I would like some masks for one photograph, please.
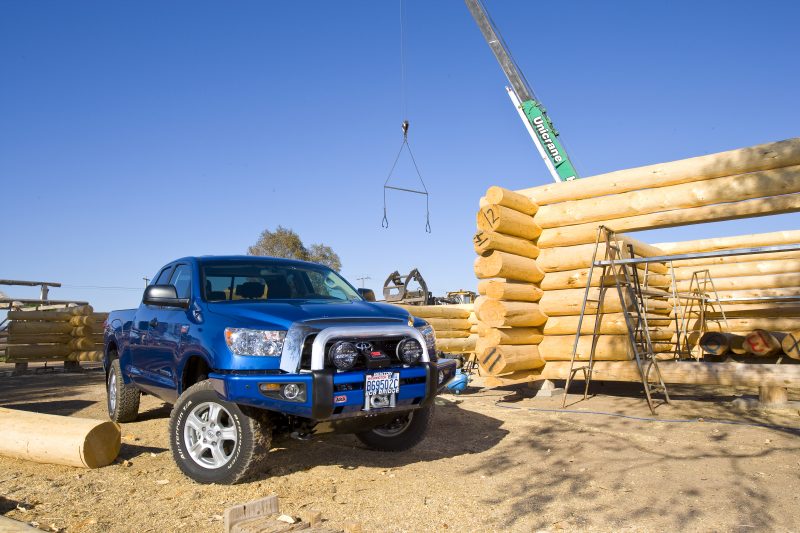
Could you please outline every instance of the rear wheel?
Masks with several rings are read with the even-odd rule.
[[[137,387],[132,384],[125,384],[123,378],[120,363],[118,359],[112,359],[107,380],[107,404],[109,416],[112,421],[124,423],[136,420],[138,414],[140,398],[140,392]],[[116,352],[111,352],[111,356],[116,356]]]
[[[356,433],[357,438],[368,447],[375,450],[393,452],[405,451],[419,444],[425,438],[434,410],[433,405],[400,415],[389,423],[363,432]]]
[[[209,381],[205,380],[190,387],[178,398],[170,417],[170,444],[173,456],[178,466],[185,475],[201,483],[233,484],[258,471],[266,461],[271,442],[271,427],[261,412],[244,409],[237,404],[221,400]]]

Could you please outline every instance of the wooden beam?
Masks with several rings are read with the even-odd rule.
[[[540,328],[527,327],[497,328],[481,325],[478,331],[481,339],[487,346],[508,345],[533,345],[538,344],[543,340],[543,335]]]
[[[708,270],[713,279],[746,276],[755,276],[776,274],[795,273],[800,272],[800,260],[784,260],[739,262],[726,264],[690,266],[684,267],[675,265],[674,272],[676,280],[684,280],[691,279],[694,272],[700,272],[704,270]]]
[[[666,383],[671,384],[742,386],[754,387],[765,386],[778,386],[794,388],[800,387],[800,365],[791,365],[723,363],[712,363],[681,361],[664,361],[658,363],[659,369]],[[593,381],[618,381],[641,382],[641,377],[634,361],[620,362],[607,362],[599,361],[594,366]],[[570,367],[570,362],[548,362],[542,372],[541,379],[566,379]]]
[[[600,201],[596,198],[568,201],[540,207],[533,220],[543,229],[554,228],[567,224],[577,224],[623,218],[697,207],[800,192],[800,165],[778,169],[728,176],[691,183],[681,184],[615,194]]]
[[[781,245],[800,243],[800,230],[791,230],[766,233],[735,236],[675,242],[665,242],[652,245],[663,250],[666,255],[676,255],[697,252],[706,252],[754,247]]]
[[[792,289],[796,287],[800,288],[800,272],[795,273],[747,276],[720,278],[712,278],[717,291],[738,291],[760,289]],[[683,280],[676,283],[677,290],[680,292],[688,292],[692,280]],[[800,292],[799,288],[796,292]]]
[[[557,272],[553,272],[544,274],[540,282],[540,286],[544,292],[554,290],[581,288],[585,289],[588,279],[590,269],[586,268],[576,270]],[[671,284],[670,276],[653,273],[648,275],[647,279],[649,287],[662,288],[668,288]],[[597,287],[601,286],[602,268],[594,268],[592,275],[592,286]],[[612,286],[616,283],[614,277],[609,275],[602,282],[608,286]],[[644,265],[638,265],[640,276],[640,281],[644,283]]]
[[[597,339],[594,358],[596,361],[605,360],[629,360],[633,358],[630,346],[630,341],[628,335],[600,335]],[[546,361],[567,361],[571,359],[576,335],[547,335],[539,345],[539,355]],[[576,360],[587,361],[591,352],[592,335],[580,337],[576,354]],[[671,343],[653,343],[654,353],[663,353],[673,351],[674,347]]]
[[[588,268],[591,264],[595,245],[592,243],[580,245],[558,247],[541,250],[536,262],[545,273]],[[654,257],[664,255],[663,251],[655,247],[642,242],[625,235],[616,234],[617,240],[623,246],[633,245],[635,254],[642,257]],[[650,263],[649,270],[654,273],[663,274],[668,274],[668,269],[664,263]],[[599,256],[604,259],[605,251],[605,244],[601,243],[598,249]]]
[[[577,332],[579,316],[561,316],[559,317],[549,317],[543,328],[544,335],[573,335]],[[674,320],[663,316],[649,315],[647,320],[653,340],[668,340],[672,338]],[[623,313],[601,315],[600,334],[613,334],[618,335],[627,334],[628,330]],[[594,329],[595,315],[586,315],[581,326],[582,333],[590,335]]]
[[[489,298],[507,300],[536,302],[541,298],[543,291],[536,285],[532,283],[528,283],[509,281],[502,279],[488,279],[479,281],[478,286],[478,293]]]
[[[483,230],[478,230],[473,238],[473,243],[476,254],[484,256],[495,250],[506,252],[512,254],[535,259],[539,254],[539,248],[532,241],[525,239],[491,231]]]
[[[591,198],[637,190],[705,180],[719,177],[785,167],[800,164],[800,137],[786,140],[680,160],[618,171],[572,181],[545,185],[516,191],[541,206],[566,201]]]
[[[535,260],[528,258],[497,251],[493,251],[489,255],[477,257],[474,263],[474,271],[477,277],[481,279],[494,278],[504,278],[510,280],[536,283],[542,280],[544,274],[538,267]]]
[[[491,375],[499,375],[522,370],[528,370],[540,368],[545,364],[539,355],[537,346],[533,345],[516,345],[512,346],[504,345],[501,345],[487,348],[477,354],[481,368],[487,373]]]
[[[548,316],[560,316],[579,315],[583,304],[583,300],[586,295],[586,289],[565,289],[545,291],[539,302],[541,310]],[[622,312],[622,306],[616,288],[607,288],[602,307],[602,313],[617,313]],[[669,301],[650,298],[646,299],[648,313],[669,315],[673,311],[673,306]],[[599,299],[600,287],[590,289],[588,296],[589,301],[586,302],[586,313],[597,314],[598,305],[595,300]],[[667,291],[657,290],[664,295],[668,296]],[[657,289],[650,289],[656,292]]]
[[[542,312],[538,304],[529,302],[520,302],[497,300],[489,300],[482,305],[478,316],[481,322],[491,327],[532,327],[539,326],[545,323],[548,319],[547,315]]]
[[[430,318],[442,318],[465,319],[469,317],[471,310],[447,305],[413,305],[391,304],[402,308],[414,316],[425,319]]]
[[[513,191],[496,186],[492,186],[487,191],[485,195],[486,201],[490,204],[495,204],[503,206],[530,216],[534,215],[539,207],[526,196]]]
[[[800,193],[781,195],[721,204],[669,211],[567,226],[543,230],[537,242],[540,249],[546,248],[591,243],[595,242],[598,225],[605,225],[617,232],[656,229],[710,222],[730,220],[800,211]]]

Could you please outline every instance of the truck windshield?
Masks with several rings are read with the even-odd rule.
[[[327,300],[358,301],[362,299],[356,290],[334,271],[322,266],[262,262],[245,262],[208,264],[201,267],[204,298],[208,302],[223,301],[307,300]]]

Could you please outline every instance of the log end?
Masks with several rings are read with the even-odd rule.
[[[88,432],[83,442],[82,451],[82,460],[87,468],[97,468],[109,465],[115,460],[119,453],[121,446],[121,432],[119,424],[109,421],[105,421],[99,423]]]

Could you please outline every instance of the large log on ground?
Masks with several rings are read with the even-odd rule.
[[[595,242],[598,225],[605,225],[617,232],[664,228],[716,221],[732,220],[742,218],[786,213],[800,211],[800,193],[780,195],[727,203],[662,212],[567,226],[543,230],[536,244],[542,248],[590,243]]]
[[[445,318],[464,319],[468,318],[470,314],[470,310],[453,306],[443,305],[409,305],[393,304],[406,310],[414,316],[426,319],[429,318]]]
[[[691,279],[695,272],[701,272],[707,269],[713,279],[721,278],[794,273],[800,272],[800,260],[776,260],[774,261],[755,261],[727,264],[694,266],[680,267],[676,265],[674,269],[674,273],[676,280],[682,280]]]
[[[579,316],[564,316],[562,317],[550,317],[543,328],[544,335],[574,335],[577,331]],[[668,340],[672,338],[674,320],[655,315],[648,315],[648,323],[652,340]],[[627,334],[628,330],[625,320],[624,314],[601,314],[600,334],[620,335]],[[581,332],[585,334],[593,333],[596,315],[586,315],[582,323]]]
[[[706,332],[700,337],[699,344],[705,353],[712,355],[719,356],[724,355],[732,351],[737,350],[739,354],[744,352],[743,345],[745,337],[731,333],[713,332]]]
[[[488,326],[495,327],[509,326],[512,327],[526,327],[539,326],[547,321],[547,315],[541,312],[538,304],[527,302],[518,302],[498,300],[489,300],[480,307],[479,320]]]
[[[612,197],[600,199],[594,198],[567,201],[541,207],[534,217],[534,222],[544,229],[568,225],[610,220],[656,213],[779,195],[800,192],[800,165],[785,168],[755,172],[742,175],[733,175],[685,184],[680,184],[614,194]]]
[[[758,276],[747,276],[723,278],[712,278],[715,287],[717,291],[735,291],[759,289],[777,289],[800,287],[800,272],[796,273],[777,274]],[[691,280],[683,280],[676,282],[678,292],[685,292],[689,290],[691,284]]]
[[[553,272],[545,274],[540,283],[540,287],[545,291],[576,288],[585,288],[590,270],[589,268],[559,272]],[[670,277],[666,275],[652,273],[647,275],[647,279],[649,287],[665,288],[669,287],[671,283]],[[592,275],[592,286],[597,287],[601,286],[602,268],[596,267]],[[615,285],[615,279],[613,275],[607,275],[603,281],[605,285]],[[644,268],[642,265],[639,271],[640,283],[644,284]]]
[[[716,385],[754,387],[765,386],[779,386],[793,388],[800,388],[800,365],[771,364],[709,363],[688,361],[667,361],[657,363],[666,384]],[[634,361],[616,362],[599,361],[594,366],[593,381],[621,381],[640,382],[641,377]],[[551,362],[546,364],[541,374],[541,379],[566,379],[569,372],[570,362]]]
[[[471,335],[466,338],[452,338],[448,339],[442,338],[437,338],[436,345],[437,350],[450,353],[469,353],[475,351],[476,343],[478,336],[476,335]]]
[[[476,221],[478,229],[483,230],[496,232],[531,240],[537,238],[541,233],[541,228],[533,222],[533,217],[497,204],[491,204],[480,209],[477,214]]]
[[[440,330],[459,330],[468,331],[471,325],[467,318],[459,319],[433,318],[424,319],[437,331]]]
[[[546,291],[539,302],[540,309],[548,316],[559,316],[580,315],[583,300],[586,293],[586,289],[564,289],[560,290]],[[622,312],[622,304],[619,298],[619,294],[615,287],[608,287],[603,299],[602,312],[607,313],[617,313]],[[673,307],[669,301],[652,298],[647,298],[646,301],[648,313],[669,315],[672,311]],[[599,299],[600,293],[600,288],[592,288],[589,292],[588,299],[586,303],[586,312],[593,314],[597,312],[598,305],[595,300]],[[664,291],[657,291],[667,297],[668,293]]]
[[[781,332],[772,332],[760,329],[756,329],[745,337],[744,346],[748,353],[758,356],[770,356],[778,354],[782,351],[781,342],[788,334]]]
[[[781,344],[782,350],[786,355],[794,359],[800,359],[800,331],[794,331],[788,333],[783,339]]]
[[[628,335],[600,335],[597,340],[594,357],[595,360],[628,360],[633,358],[633,354],[630,348],[630,341]],[[539,345],[539,354],[546,361],[571,360],[575,339],[575,335],[564,335],[562,336],[546,336]],[[592,341],[592,335],[580,337],[576,354],[576,360],[588,360],[591,351]],[[653,343],[654,353],[664,353],[673,351],[674,347],[671,343]]]
[[[492,186],[486,191],[485,198],[488,204],[497,204],[525,214],[531,216],[537,212],[538,206],[526,196],[516,192],[496,186]]]
[[[539,248],[532,241],[525,239],[491,231],[483,230],[478,230],[473,237],[473,243],[476,254],[481,255],[486,255],[495,250],[521,256],[535,259],[539,254]]]
[[[48,334],[71,333],[73,327],[67,322],[29,322],[13,320],[8,323],[8,332],[13,335],[16,334]]]
[[[676,255],[697,252],[702,252],[757,247],[800,243],[800,230],[791,230],[766,233],[742,235],[729,237],[715,238],[687,241],[659,243],[654,246],[663,250],[666,255]]]
[[[535,260],[528,258],[497,251],[494,251],[486,256],[477,257],[474,263],[474,271],[477,277],[481,279],[492,278],[504,278],[517,281],[524,281],[536,283],[542,280],[544,274],[538,267]]]
[[[786,167],[800,164],[800,137],[786,140],[675,161],[622,170],[574,181],[551,184],[515,191],[529,198],[540,206],[567,201],[591,198],[637,190],[706,180],[720,177]]]
[[[534,284],[510,281],[499,279],[489,279],[478,282],[478,293],[492,299],[537,302],[541,297],[544,291]]]
[[[497,328],[481,325],[479,328],[479,334],[481,339],[487,346],[506,345],[533,345],[538,344],[543,340],[543,335],[540,328],[527,327]]]
[[[480,365],[486,372],[492,375],[498,375],[521,370],[526,370],[539,368],[545,365],[538,352],[537,346],[533,345],[516,345],[512,346],[502,345],[490,347],[477,354]]]
[[[96,468],[108,465],[117,457],[120,449],[120,427],[112,422],[73,417],[58,416],[0,408],[0,418],[4,423],[3,437],[0,441],[0,455],[42,463],[57,464],[79,467]]]
[[[549,248],[541,250],[537,259],[537,264],[545,273],[588,268],[591,264],[594,253],[595,243],[587,244]],[[660,249],[629,237],[617,234],[617,241],[623,246],[633,245],[635,255],[643,257],[654,257],[665,255]],[[664,263],[651,263],[648,268],[652,272],[662,274],[668,274],[668,269]],[[598,257],[605,258],[605,244],[601,243],[598,248]]]

